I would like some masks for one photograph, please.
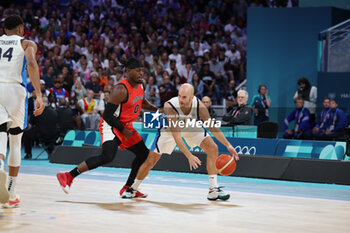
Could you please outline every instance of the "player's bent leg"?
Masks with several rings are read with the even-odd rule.
[[[154,167],[161,157],[161,155],[153,151],[149,151],[149,154],[145,162],[142,164],[136,177],[137,177],[138,180],[144,180],[148,174],[150,170]]]
[[[92,170],[100,166],[108,163],[112,161],[114,158],[118,149],[118,140],[116,137],[112,140],[106,141],[102,144],[102,154],[100,155],[91,157],[85,161],[79,164],[79,165],[69,172],[61,172],[56,175],[60,185],[65,193],[68,194],[70,191],[71,186],[75,177],[89,170]]]
[[[230,198],[230,194],[225,193],[222,189],[223,188],[219,186],[217,182],[217,172],[215,164],[216,159],[218,155],[218,148],[211,137],[206,137],[199,146],[207,153],[207,167],[209,178],[209,192],[207,198],[207,199],[212,201],[220,199],[221,200],[227,200]]]
[[[215,175],[217,174],[217,170],[215,164],[216,159],[218,155],[218,146],[216,145],[211,137],[207,137],[201,142],[200,147],[206,152],[207,156],[207,161],[206,168],[207,166],[208,175]]]
[[[120,190],[120,194],[122,198],[135,198],[133,197],[144,198],[148,196],[138,191],[138,187],[147,175],[150,169],[152,169],[155,164],[159,159],[161,155],[157,156],[158,154],[154,152],[149,150],[145,145],[143,141],[142,141],[135,145],[127,149],[135,153],[136,157],[132,165],[132,170],[129,177],[127,184]],[[137,177],[136,179],[135,181],[135,177]]]

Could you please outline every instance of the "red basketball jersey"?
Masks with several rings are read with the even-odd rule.
[[[139,115],[144,97],[144,89],[142,84],[138,84],[136,88],[133,88],[125,78],[116,85],[124,85],[127,90],[128,94],[126,100],[119,105],[118,108],[114,114],[118,118],[122,125],[133,132],[133,135],[127,140],[121,132],[114,128],[113,129],[114,134],[118,137],[121,143],[119,146],[122,150],[123,149],[130,147],[142,140],[141,136],[138,133],[133,127],[133,122]],[[102,118],[101,121],[102,124]]]

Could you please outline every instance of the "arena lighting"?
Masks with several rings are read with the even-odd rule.
[[[346,149],[345,154],[348,156],[350,156],[350,127],[348,128],[346,128],[344,133],[344,137],[346,142]]]

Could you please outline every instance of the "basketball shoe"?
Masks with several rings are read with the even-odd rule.
[[[147,196],[147,194],[144,194],[137,190],[136,191],[135,196],[133,197],[123,197],[123,195],[126,190],[131,188],[131,186],[124,185],[120,191],[119,193],[122,198],[146,198]]]
[[[10,194],[6,186],[7,179],[7,175],[5,171],[1,169],[0,170],[0,203],[7,203],[9,201],[10,195]]]
[[[209,200],[214,201],[219,199],[222,200],[228,200],[230,198],[230,194],[225,193],[221,188],[223,187],[213,187],[215,188],[210,188],[209,191],[207,198]]]
[[[16,196],[14,198],[10,198],[7,203],[3,204],[3,208],[14,208],[19,207],[20,201],[20,197],[17,193]]]
[[[61,173],[57,173],[57,175],[56,175],[60,185],[65,193],[68,194],[69,194],[71,185],[74,179],[69,172],[59,172]]]

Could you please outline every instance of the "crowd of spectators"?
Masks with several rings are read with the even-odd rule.
[[[120,62],[122,58],[135,57],[140,58],[145,68],[146,98],[159,107],[176,94],[181,84],[187,82],[194,85],[196,97],[209,96],[214,104],[222,104],[225,98],[235,101],[234,88],[246,79],[246,15],[248,6],[268,7],[271,1],[227,0],[195,1],[162,0],[154,1],[123,1],[109,0],[71,1],[37,0],[12,3],[6,8],[0,6],[0,18],[4,19],[7,15],[14,14],[21,15],[25,22],[25,37],[38,43],[37,61],[40,67],[43,95],[47,96],[49,105],[54,109],[66,107],[73,110],[76,127],[95,130],[109,92],[116,83],[124,78],[124,72]],[[63,97],[66,101],[64,106],[58,103]],[[32,88],[29,83],[28,90],[31,94]],[[1,26],[0,35],[4,33]]]

